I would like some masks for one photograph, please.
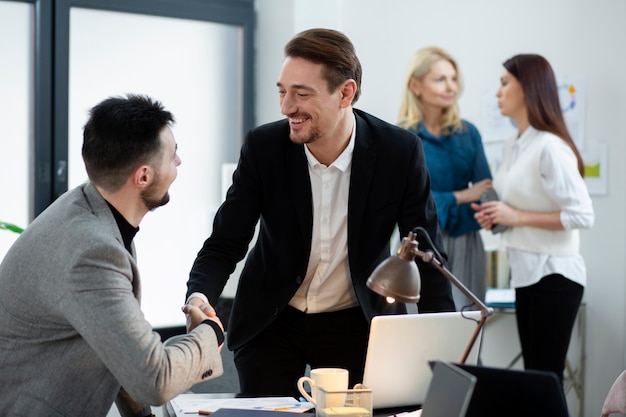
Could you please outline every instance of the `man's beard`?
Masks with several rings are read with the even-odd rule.
[[[309,133],[303,140],[294,136],[294,134],[290,132],[290,138],[294,143],[299,144],[309,144],[314,142],[321,137],[321,135],[317,129],[315,129]]]
[[[152,211],[159,207],[166,205],[169,202],[170,198],[169,192],[166,192],[160,199],[154,198],[147,193],[149,192],[143,192],[141,195],[142,200],[149,211]]]
[[[148,188],[141,192],[141,196],[142,200],[149,211],[152,211],[159,207],[163,206],[169,202],[170,198],[169,192],[167,191],[160,197],[156,196],[156,190],[160,184],[160,176],[156,174],[153,184]]]

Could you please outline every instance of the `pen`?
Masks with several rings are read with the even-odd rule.
[[[203,410],[199,410],[198,413],[200,415],[211,415],[212,413],[212,411]]]

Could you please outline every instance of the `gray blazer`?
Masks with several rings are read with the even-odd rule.
[[[140,280],[135,259],[124,247],[119,229],[109,207],[93,185],[85,184],[64,194],[39,216],[16,241],[0,265],[0,413],[4,416],[106,416],[122,385],[137,402],[155,405],[162,404],[201,381],[221,375],[223,371],[214,330],[206,324],[199,326],[181,341],[165,347],[140,310]]]

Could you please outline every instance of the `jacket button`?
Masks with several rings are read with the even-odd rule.
[[[202,377],[203,379],[211,376],[213,373],[212,369],[210,369],[206,371],[202,374]]]
[[[297,284],[301,284],[303,280],[301,276],[298,276],[296,279]]]

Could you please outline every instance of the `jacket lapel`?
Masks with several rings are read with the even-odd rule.
[[[374,166],[376,162],[376,155],[371,149],[372,140],[370,132],[367,125],[359,115],[355,114],[357,126],[352,162],[350,191],[348,207],[348,245],[350,259],[358,253],[358,245],[361,240],[360,235],[364,232],[361,227],[372,180],[374,173]]]
[[[310,252],[312,234],[313,216],[313,207],[311,189],[311,185],[308,168],[308,164],[304,150],[304,145],[298,145],[292,144],[285,153],[287,170],[290,174],[288,179],[291,192],[293,195],[298,219],[298,223],[303,242],[307,248],[307,253]]]
[[[88,183],[83,186],[84,193],[89,204],[93,212],[113,235],[122,247],[124,247],[124,245],[120,230],[111,211],[106,202],[92,183]],[[131,246],[131,266],[133,273],[132,285],[133,293],[140,303],[141,298],[141,286],[136,261],[136,254],[134,241]]]

